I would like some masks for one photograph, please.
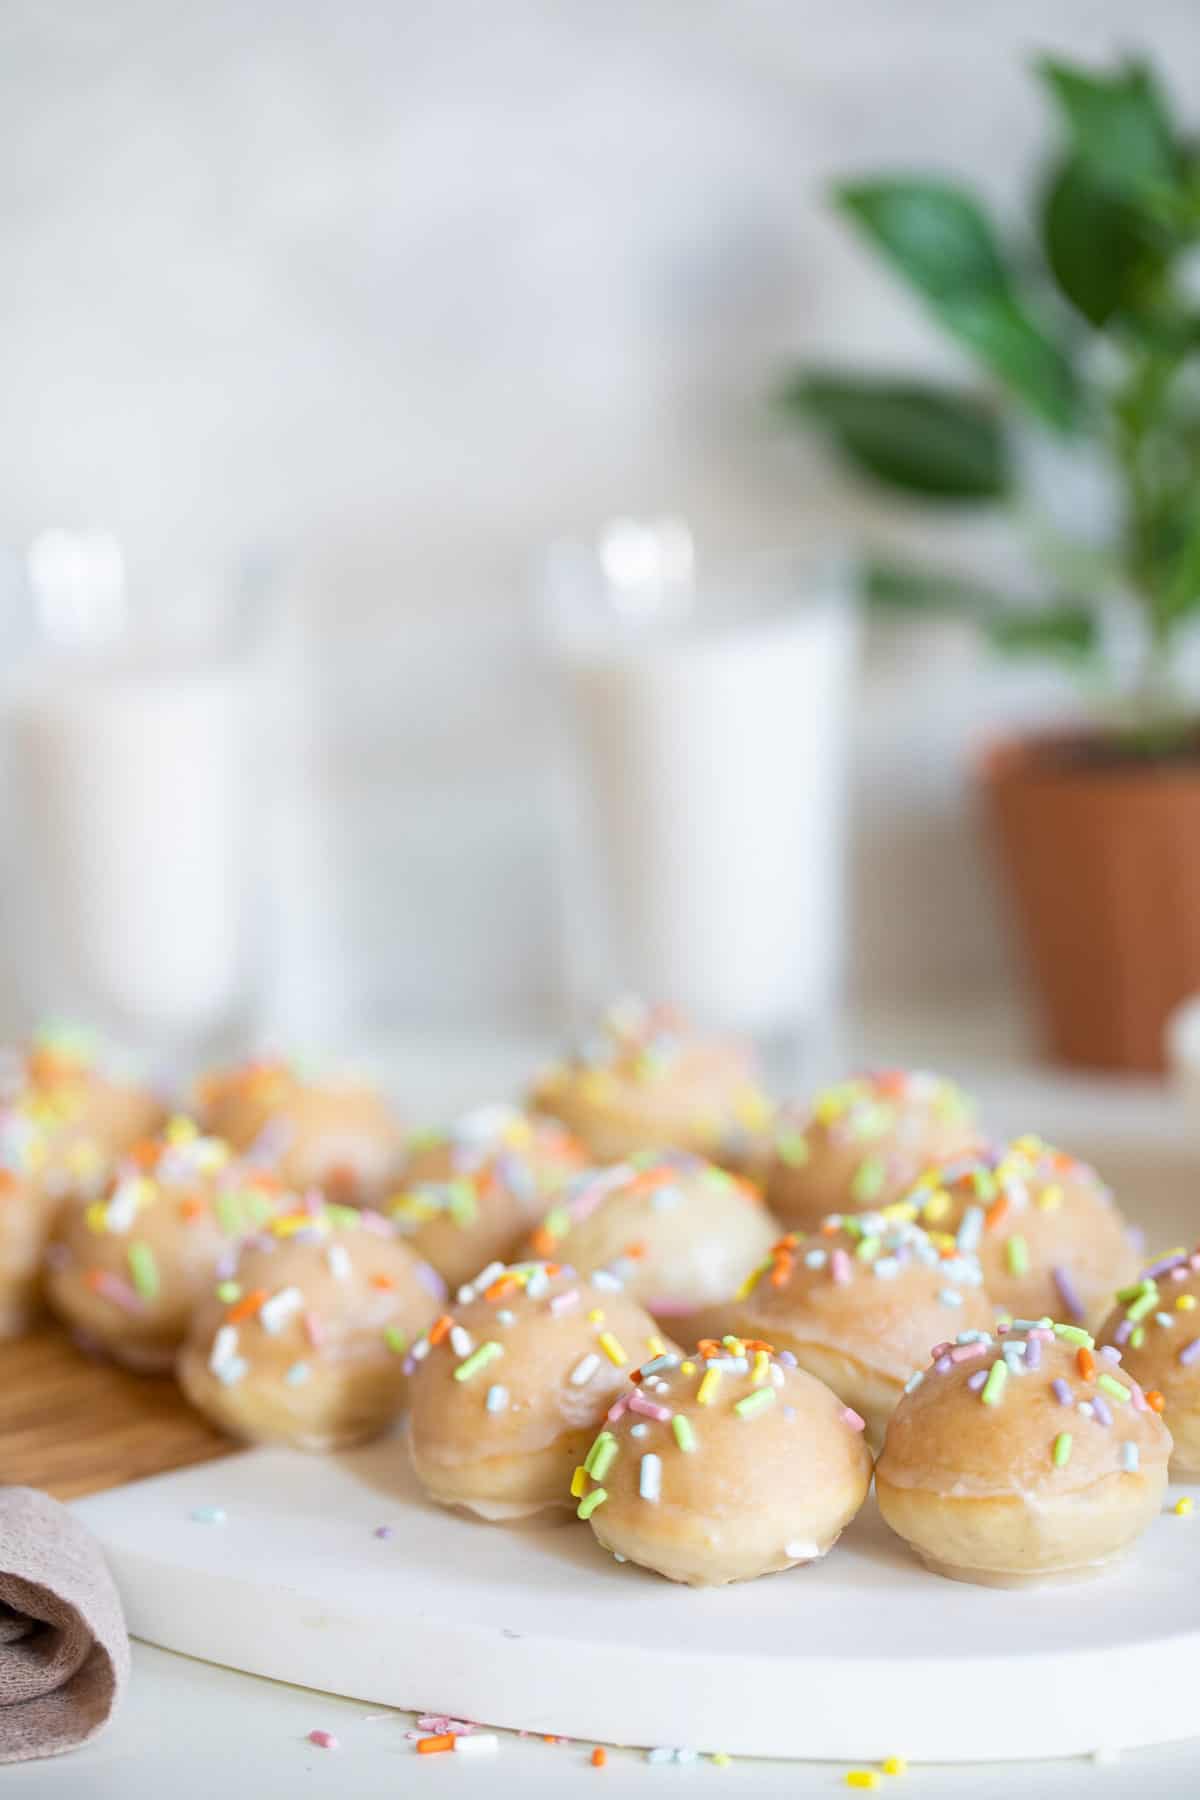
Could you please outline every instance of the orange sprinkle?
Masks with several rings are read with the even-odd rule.
[[[1094,1355],[1086,1346],[1080,1346],[1077,1355],[1077,1363],[1080,1376],[1086,1381],[1090,1382],[1096,1379],[1096,1367]]]
[[[254,1315],[269,1298],[267,1290],[259,1288],[250,1291],[228,1309],[225,1316],[227,1324],[236,1324]]]
[[[1161,1414],[1165,1408],[1165,1399],[1160,1390],[1148,1390],[1144,1396],[1149,1407],[1156,1413]]]
[[[768,1354],[774,1354],[774,1346],[765,1340],[749,1339],[742,1339],[743,1350],[754,1352],[764,1352]]]
[[[598,1768],[605,1766],[607,1759],[607,1754],[605,1748],[601,1746],[597,1746],[592,1750],[590,1761],[592,1766]]]
[[[485,1291],[484,1298],[494,1304],[519,1285],[516,1277],[510,1273],[505,1273],[492,1282]]]
[[[647,1245],[643,1239],[626,1245],[622,1254],[634,1260],[639,1260],[647,1254]]]
[[[205,1211],[205,1203],[199,1196],[186,1196],[179,1202],[179,1214],[187,1222],[191,1223],[202,1217]]]
[[[151,1138],[144,1138],[134,1143],[125,1154],[131,1160],[143,1171],[149,1171],[155,1167],[161,1155],[162,1147],[159,1142]]]
[[[370,1277],[371,1285],[379,1289],[389,1290],[395,1287],[395,1278],[387,1272],[380,1271],[375,1273]]]
[[[11,1171],[6,1169],[0,1169],[0,1193],[11,1192],[19,1186],[16,1175]]]
[[[717,1340],[710,1338],[703,1338],[698,1341],[698,1352],[703,1358],[714,1357],[720,1353],[721,1345]]]
[[[85,1272],[84,1280],[87,1287],[93,1292],[100,1292],[105,1284],[105,1272],[99,1268],[90,1268]]]
[[[430,1344],[435,1346],[441,1343],[447,1336],[454,1324],[453,1316],[447,1315],[441,1315],[430,1328],[428,1336]]]
[[[985,1228],[990,1230],[998,1227],[1006,1217],[1010,1209],[1010,1202],[1007,1194],[1001,1193],[990,1205],[986,1210],[984,1220]]]
[[[623,1190],[631,1196],[640,1196],[650,1193],[675,1179],[675,1172],[669,1168],[653,1168],[641,1172]]]
[[[455,1741],[455,1733],[445,1733],[418,1739],[416,1746],[418,1754],[427,1755],[453,1750]]]
[[[822,1234],[828,1236],[836,1235],[840,1228],[840,1226],[831,1220],[827,1220],[822,1223],[821,1228]]]
[[[545,1227],[541,1225],[532,1235],[530,1241],[532,1250],[537,1257],[543,1258],[552,1254],[557,1246],[557,1241],[554,1235]]]
[[[776,1256],[770,1276],[771,1284],[778,1289],[788,1284],[794,1268],[794,1258],[789,1254]]]

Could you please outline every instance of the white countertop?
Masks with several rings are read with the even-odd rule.
[[[641,1751],[610,1750],[603,1770],[590,1767],[591,1744],[552,1744],[501,1733],[498,1755],[474,1762],[448,1755],[416,1758],[410,1737],[416,1718],[238,1674],[137,1644],[131,1689],[120,1717],[96,1744],[71,1756],[4,1771],[4,1794],[118,1800],[203,1800],[258,1800],[321,1792],[355,1799],[428,1793],[495,1796],[520,1791],[524,1800],[584,1793],[655,1795],[709,1791],[799,1800],[853,1791],[845,1786],[846,1765],[770,1762],[739,1758],[723,1769],[704,1759],[687,1766],[649,1764]],[[1038,1129],[1082,1148],[1110,1142],[1128,1153],[1147,1140],[1189,1156],[1189,1120],[1166,1090],[1145,1082],[1093,1082],[1052,1074],[1016,1060],[1005,1029],[911,1022],[859,1029],[835,1066],[822,1054],[815,1073],[887,1059],[932,1063],[971,1083],[985,1113],[1003,1130]],[[1031,1764],[912,1767],[903,1778],[881,1777],[880,1793],[1009,1800],[1016,1789],[1050,1800],[1101,1800],[1143,1788],[1163,1800],[1200,1791],[1200,1737],[1179,1744],[1126,1754],[1115,1764],[1084,1760]],[[396,1092],[411,1095],[410,1117],[508,1091],[531,1064],[530,1045],[430,1046],[391,1047],[383,1059]],[[340,1748],[324,1751],[306,1741],[314,1727],[335,1732]]]

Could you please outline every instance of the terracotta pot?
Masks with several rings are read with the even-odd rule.
[[[1176,1004],[1200,988],[1200,757],[1148,764],[1104,754],[1103,741],[1051,736],[995,745],[981,760],[981,784],[1038,997],[1046,1049],[1060,1062],[1109,1070],[1160,1071],[1165,1065],[1165,1024]]]

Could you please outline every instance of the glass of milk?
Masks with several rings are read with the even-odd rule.
[[[0,874],[5,939],[27,1016],[56,1015],[91,1023],[119,1042],[182,1057],[216,1046],[243,1023],[249,1004],[258,874],[253,808],[264,779],[254,748],[257,631],[262,605],[253,587],[184,589],[177,577],[168,592],[139,606],[128,590],[121,547],[107,534],[51,531],[40,536],[8,581],[0,656],[6,815]]]
[[[841,965],[847,729],[858,633],[856,614],[836,566],[784,555],[699,567],[687,527],[669,521],[615,521],[594,546],[559,545],[549,559],[543,619],[554,677],[564,963],[569,1008],[578,1023],[614,994],[629,991],[674,1003],[707,1026],[748,1032],[770,1047],[796,1048],[826,1021],[835,1000]]]

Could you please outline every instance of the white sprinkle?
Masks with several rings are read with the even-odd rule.
[[[785,1376],[783,1368],[779,1364],[773,1363],[769,1367],[770,1378],[772,1383],[775,1388],[780,1389],[785,1385]]]
[[[580,1361],[571,1372],[570,1380],[573,1385],[582,1386],[588,1382],[599,1366],[599,1356],[594,1353],[588,1353]]]
[[[240,1382],[248,1372],[248,1364],[245,1359],[239,1356],[234,1356],[222,1362],[213,1372],[222,1385],[231,1386]]]
[[[282,1331],[291,1318],[304,1307],[304,1295],[295,1286],[282,1289],[261,1305],[258,1316],[263,1328],[270,1334],[275,1335]]]
[[[1120,1450],[1120,1459],[1122,1469],[1127,1472],[1135,1472],[1139,1469],[1140,1455],[1138,1445],[1130,1440],[1122,1443]]]
[[[827,1252],[820,1248],[815,1248],[806,1252],[804,1259],[806,1266],[814,1269],[823,1267],[827,1260]]]
[[[497,1323],[503,1327],[511,1327],[515,1322],[515,1315],[511,1309],[503,1308],[498,1311],[496,1315]]]
[[[939,1301],[944,1305],[950,1307],[957,1307],[962,1305],[962,1295],[953,1288],[943,1288],[938,1295]]]
[[[482,1292],[505,1272],[505,1266],[500,1260],[493,1260],[475,1276],[471,1285],[476,1293]]]
[[[327,1264],[333,1276],[341,1282],[350,1277],[352,1268],[350,1256],[345,1245],[336,1242],[328,1247],[326,1253]]]
[[[661,1491],[661,1460],[656,1454],[648,1453],[641,1457],[639,1481],[639,1493],[641,1498],[650,1502],[658,1502]]]
[[[285,1373],[284,1380],[290,1386],[296,1386],[301,1385],[309,1379],[311,1374],[310,1366],[302,1360],[292,1364]]]
[[[1080,1414],[1090,1419],[1094,1417],[1094,1409],[1090,1402],[1086,1401],[1080,1401],[1078,1405],[1077,1409]]]
[[[552,1315],[556,1317],[563,1315],[578,1306],[580,1298],[577,1288],[552,1297],[549,1303],[549,1309]]]
[[[672,1210],[681,1204],[683,1196],[677,1187],[668,1185],[658,1189],[653,1193],[651,1201],[652,1208],[659,1211]]]
[[[429,1354],[431,1347],[428,1337],[422,1337],[412,1348],[410,1355],[415,1362],[423,1361]]]
[[[485,1404],[487,1412],[495,1414],[505,1411],[509,1405],[509,1392],[503,1385],[495,1384],[488,1388]]]
[[[908,1379],[904,1385],[904,1394],[910,1394],[916,1390],[922,1383],[924,1379],[924,1372],[917,1369]]]
[[[238,1332],[235,1326],[225,1325],[217,1331],[211,1348],[208,1365],[211,1373],[219,1375],[221,1366],[236,1357],[238,1346]]]
[[[621,1292],[624,1285],[617,1276],[607,1269],[596,1269],[590,1277],[591,1282],[594,1287],[603,1291]]]
[[[650,1428],[646,1422],[639,1422],[630,1428],[630,1436],[641,1439],[647,1436]]]
[[[491,1755],[497,1753],[499,1746],[498,1735],[491,1733],[472,1733],[455,1735],[454,1749],[455,1755],[471,1757]]]
[[[461,1359],[471,1354],[473,1349],[473,1339],[463,1326],[455,1324],[449,1332],[449,1340],[451,1348],[455,1355]]]

